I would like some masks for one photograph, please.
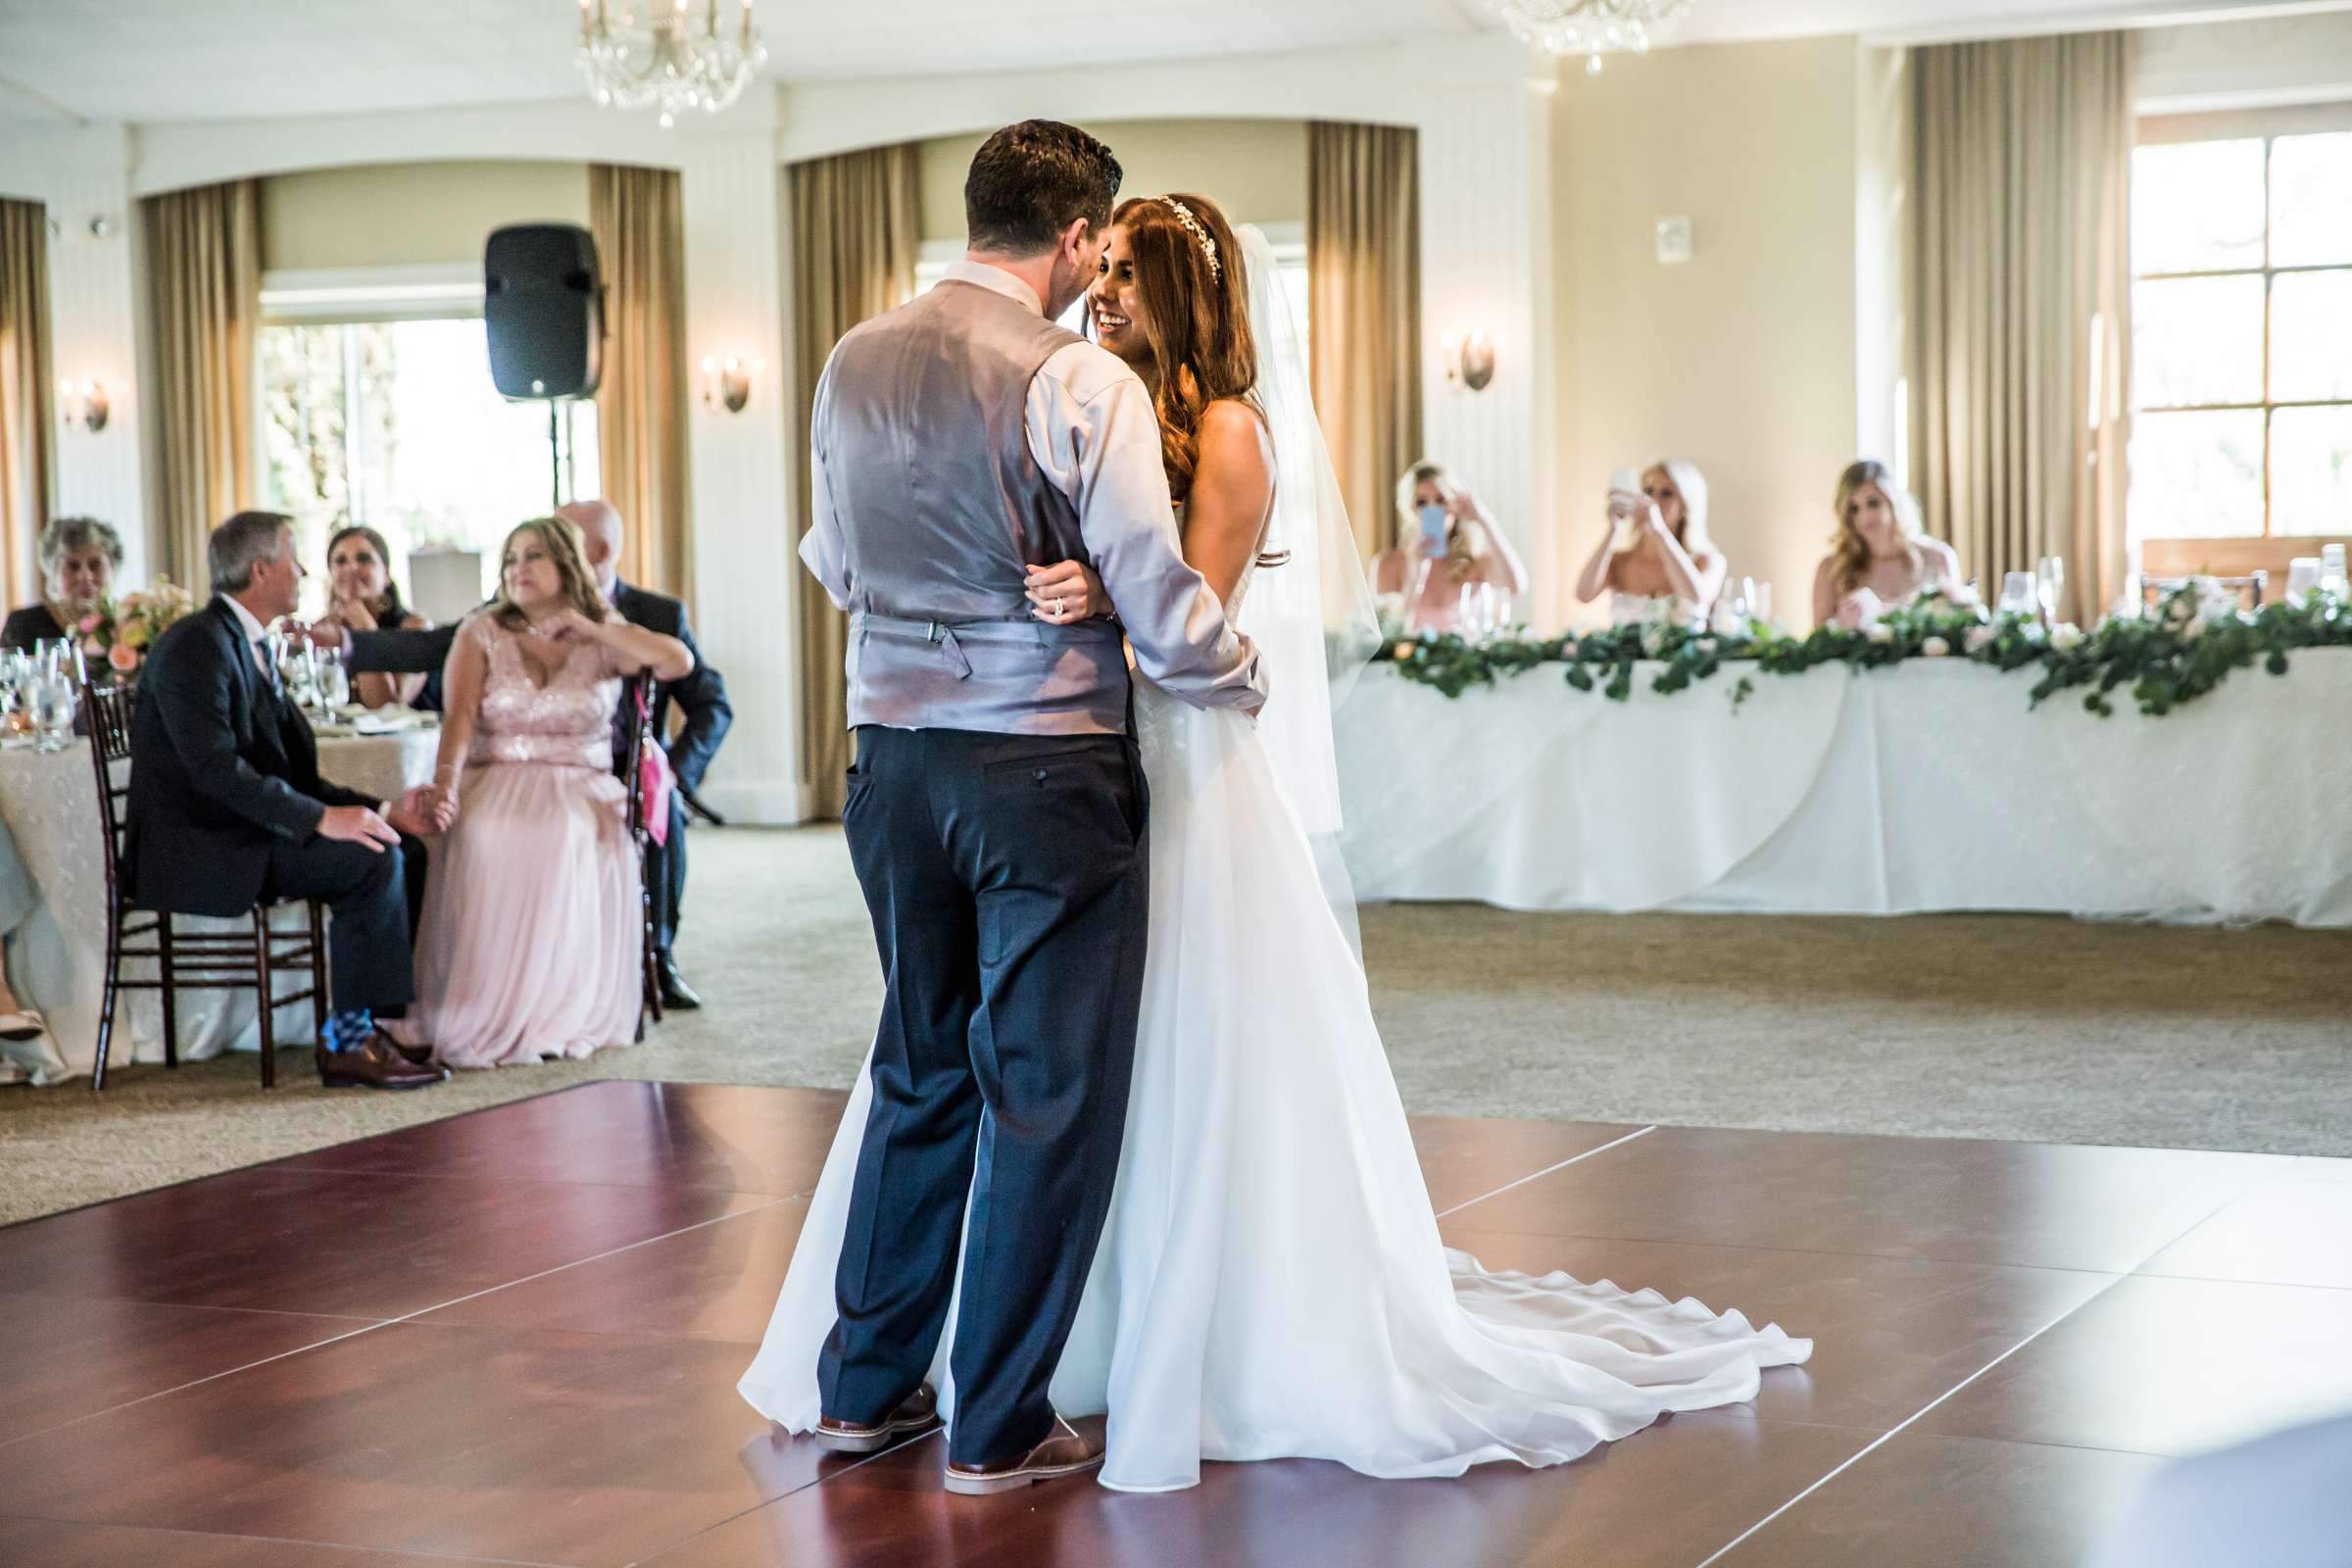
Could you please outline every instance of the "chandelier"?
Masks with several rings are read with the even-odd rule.
[[[1660,39],[1663,31],[1688,6],[1690,0],[1493,0],[1497,11],[1520,39],[1538,45],[1558,56],[1586,55],[1588,74],[1599,74],[1604,54],[1619,52],[1644,53]]]
[[[706,0],[695,17],[691,0],[649,0],[642,15],[626,0],[611,16],[607,0],[580,0],[579,64],[597,104],[630,110],[657,108],[661,126],[671,127],[678,114],[695,109],[714,114],[734,103],[767,59],[766,49],[753,23],[753,0],[742,0],[739,25],[721,32],[719,0]]]

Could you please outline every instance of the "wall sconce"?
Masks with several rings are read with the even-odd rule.
[[[1485,389],[1493,379],[1495,368],[1494,342],[1485,330],[1474,330],[1466,334],[1446,333],[1442,338],[1445,371],[1448,384],[1463,386],[1474,392]]]
[[[93,378],[75,382],[69,379],[60,382],[60,403],[64,420],[69,428],[76,428],[92,433],[102,430],[108,422],[110,406],[104,383]]]
[[[740,413],[748,405],[754,376],[764,368],[764,361],[757,359],[746,361],[733,355],[721,358],[706,357],[701,361],[702,400],[706,408],[723,408],[730,413]]]

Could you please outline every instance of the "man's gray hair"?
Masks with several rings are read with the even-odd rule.
[[[61,568],[66,556],[95,546],[103,549],[118,569],[124,560],[124,547],[117,530],[105,521],[89,516],[62,516],[53,519],[42,529],[37,546],[38,562],[44,580],[53,579]]]
[[[235,514],[213,530],[208,541],[208,564],[212,587],[219,592],[236,593],[250,587],[254,566],[279,559],[281,537],[289,551],[294,518],[287,514],[258,511],[246,511]]]

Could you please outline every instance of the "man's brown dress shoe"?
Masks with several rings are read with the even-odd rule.
[[[385,1031],[377,1030],[373,1038],[380,1040],[410,1063],[420,1066],[434,1065],[434,1048],[429,1045],[410,1045],[402,1042]]]
[[[323,1088],[360,1087],[388,1090],[412,1090],[442,1082],[449,1076],[446,1067],[416,1063],[403,1054],[380,1030],[357,1046],[337,1053],[318,1047],[314,1054]]]
[[[926,1431],[939,1423],[936,1392],[927,1381],[878,1423],[850,1423],[822,1416],[811,1434],[818,1444],[834,1452],[864,1453],[876,1451],[897,1437]]]
[[[949,1463],[944,1484],[949,1492],[965,1495],[978,1495],[1019,1489],[1030,1485],[1094,1470],[1103,1463],[1106,1442],[1101,1418],[1090,1418],[1078,1426],[1057,1414],[1047,1438],[1025,1454],[996,1465],[970,1466]]]

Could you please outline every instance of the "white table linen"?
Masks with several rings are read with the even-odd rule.
[[[92,1067],[105,968],[105,874],[93,771],[86,740],[47,755],[25,748],[0,751],[0,814],[14,843],[14,857],[0,847],[0,928],[6,929],[9,983],[24,1004],[41,1010],[49,1026],[46,1040],[0,1043],[0,1077],[27,1076],[38,1085],[89,1074]],[[322,776],[386,800],[430,779],[438,741],[437,729],[426,727],[379,736],[321,735],[318,743]],[[183,990],[178,997],[179,1057],[186,1061],[258,1046],[255,1002],[250,992]],[[162,1061],[160,995],[143,990],[119,1010],[110,1063]],[[317,1025],[306,1001],[279,1008],[274,1021],[279,1041],[313,1040]],[[152,978],[153,961],[135,961],[125,968],[132,978]],[[206,921],[180,916],[190,927],[234,928],[242,921]]]
[[[1923,659],[1869,672],[1832,664],[1792,677],[1750,673],[1754,693],[1736,710],[1729,698],[1741,666],[1666,697],[1647,690],[1659,666],[1642,666],[1625,704],[1567,689],[1555,664],[1450,701],[1383,667],[1372,670],[1338,719],[1348,862],[1360,899],[1475,901],[1517,909],[1662,909],[1889,914],[1937,910],[2036,910],[2101,917],[2352,924],[2352,650],[2298,652],[2284,677],[2242,669],[2207,696],[2163,717],[2142,717],[2120,691],[2112,718],[2083,712],[2078,691],[2030,709],[2031,674]]]

